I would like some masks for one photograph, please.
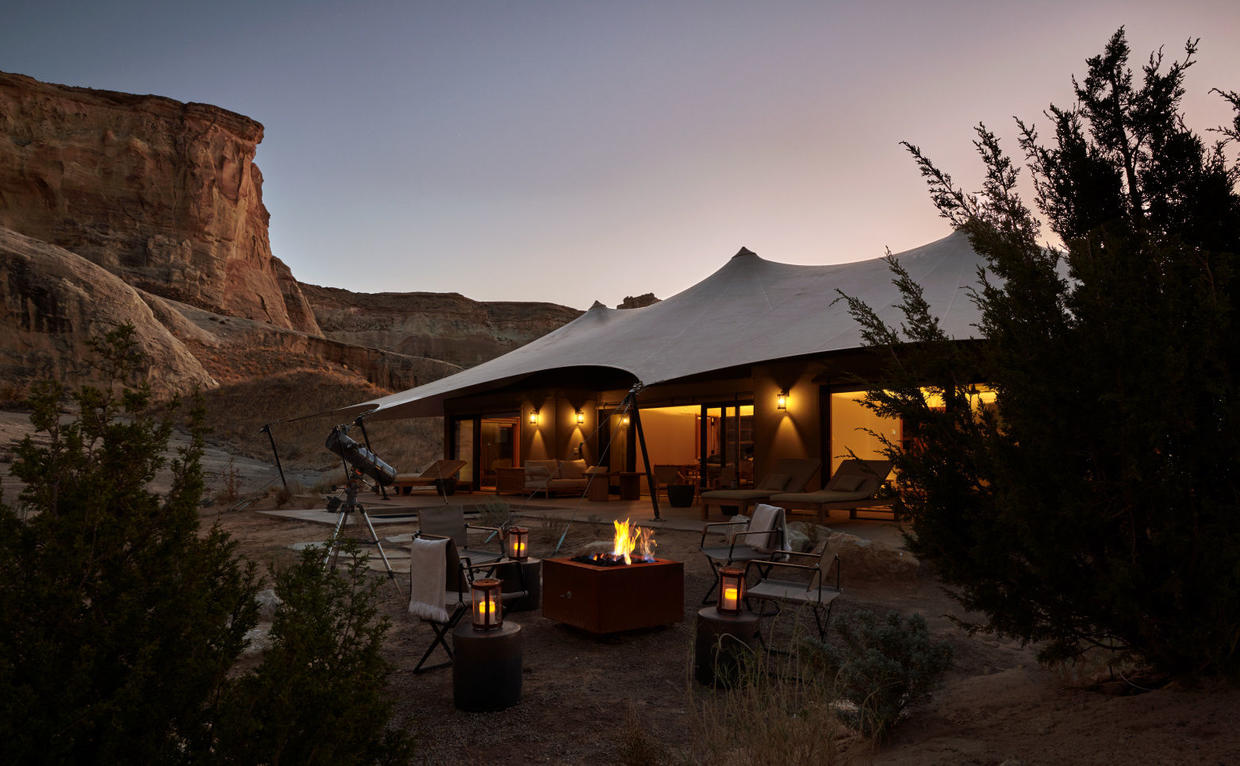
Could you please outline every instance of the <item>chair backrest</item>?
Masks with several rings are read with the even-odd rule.
[[[869,495],[875,494],[891,470],[893,464],[888,460],[867,460],[851,459],[843,462],[832,476],[826,487],[828,490]]]
[[[457,474],[467,463],[466,461],[456,460],[440,459],[431,463],[417,478],[426,479],[441,480],[451,478]]]
[[[458,547],[467,547],[468,542],[467,531],[463,508],[459,506],[443,506],[441,507],[423,507],[418,510],[420,530],[421,534],[451,538]]]
[[[783,508],[761,503],[756,505],[746,530],[750,532],[769,532],[767,536],[759,535],[746,536],[745,544],[763,553],[770,553],[779,547],[783,535],[784,519],[785,512]]]

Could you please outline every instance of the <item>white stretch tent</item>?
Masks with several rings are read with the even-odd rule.
[[[422,386],[348,407],[343,413],[378,419],[441,415],[443,400],[493,389],[535,373],[574,367],[606,367],[630,373],[635,382],[646,386],[741,365],[861,347],[860,329],[836,290],[863,300],[890,323],[898,326],[903,318],[894,306],[900,301],[888,266],[882,258],[837,265],[792,265],[767,261],[744,248],[713,275],[664,301],[639,309],[612,310],[597,303],[577,319],[544,336],[493,360]],[[957,339],[975,337],[979,312],[967,293],[984,261],[970,246],[966,235],[959,232],[895,256],[924,291],[924,296],[946,332]]]

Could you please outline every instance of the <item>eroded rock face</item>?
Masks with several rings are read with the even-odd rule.
[[[70,385],[85,382],[99,382],[90,369],[90,340],[127,323],[134,326],[137,344],[152,362],[147,377],[157,394],[180,393],[216,385],[196,358],[157,318],[137,290],[96,264],[61,248],[0,228],[0,368],[9,384],[18,386],[49,378]]]
[[[315,334],[319,332],[313,313],[286,265],[271,254],[267,228],[269,216],[261,197],[262,175],[252,161],[264,131],[261,123],[212,105],[179,102],[171,99],[48,84],[20,75],[0,73],[0,225],[77,253],[144,290],[224,314],[243,317]]]
[[[546,334],[579,316],[580,310],[549,303],[523,302],[478,302],[455,293],[392,293],[360,294],[341,289],[302,284],[302,290],[314,308],[317,322],[325,336],[344,343],[389,350],[414,357],[429,357],[465,367],[472,366],[500,355]]]

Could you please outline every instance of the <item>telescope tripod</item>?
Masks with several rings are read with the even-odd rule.
[[[371,538],[367,543],[375,545],[381,557],[389,579],[399,592],[400,588],[395,579],[395,573],[383,549],[382,545],[369,516],[362,505],[357,502],[358,489],[361,482],[356,479],[350,479],[345,488],[345,498],[342,502],[337,498],[332,498],[329,502],[329,511],[336,509],[332,506],[338,504],[339,508],[337,521],[323,560],[324,566],[330,565],[334,568],[337,562],[341,545],[341,535],[349,514],[355,512],[361,516],[370,532]]]

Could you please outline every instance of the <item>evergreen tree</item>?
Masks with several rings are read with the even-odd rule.
[[[1185,75],[1194,62],[1196,42],[1187,43],[1184,59],[1167,63],[1157,51],[1134,77],[1122,27],[1075,85],[1076,106],[1047,109],[1054,140],[1044,145],[1032,124],[1017,122],[1042,222],[1017,194],[1017,169],[986,126],[979,126],[975,143],[987,172],[980,193],[969,195],[910,144],[940,213],[965,232],[987,265],[974,296],[982,314],[979,343],[955,344],[943,333],[908,275],[892,260],[905,318],[899,329],[885,324],[865,304],[849,300],[869,342],[892,362],[887,379],[869,397],[875,411],[905,420],[906,445],[888,445],[902,478],[901,505],[912,521],[912,550],[935,565],[966,607],[985,613],[987,628],[1043,644],[1044,658],[1068,657],[1090,646],[1118,647],[1170,672],[1240,673],[1240,398],[1237,391],[1240,333],[1237,317],[1237,258],[1240,253],[1240,167],[1226,158],[1231,142],[1240,139],[1240,95],[1218,91],[1237,111],[1236,121],[1209,144],[1187,128],[1181,110]],[[970,385],[984,380],[998,391],[996,405],[978,410]],[[945,406],[931,408],[918,388],[928,382]],[[1039,243],[1043,225],[1059,238],[1057,249]]]
[[[109,388],[84,387],[72,396],[79,413],[72,422],[62,422],[60,408],[64,391],[57,383],[38,386],[32,398],[32,422],[45,439],[25,438],[17,447],[12,472],[26,484],[19,500],[23,512],[0,505],[0,761],[11,763],[179,762],[208,743],[215,702],[257,616],[253,570],[238,561],[232,543],[218,527],[199,537],[197,509],[202,493],[202,411],[190,413],[191,440],[171,463],[172,487],[164,498],[147,488],[159,469],[174,423],[150,415],[151,394],[144,384],[121,389],[119,382],[132,382],[138,368],[132,327],[121,327],[94,344],[105,378],[119,383]]]

